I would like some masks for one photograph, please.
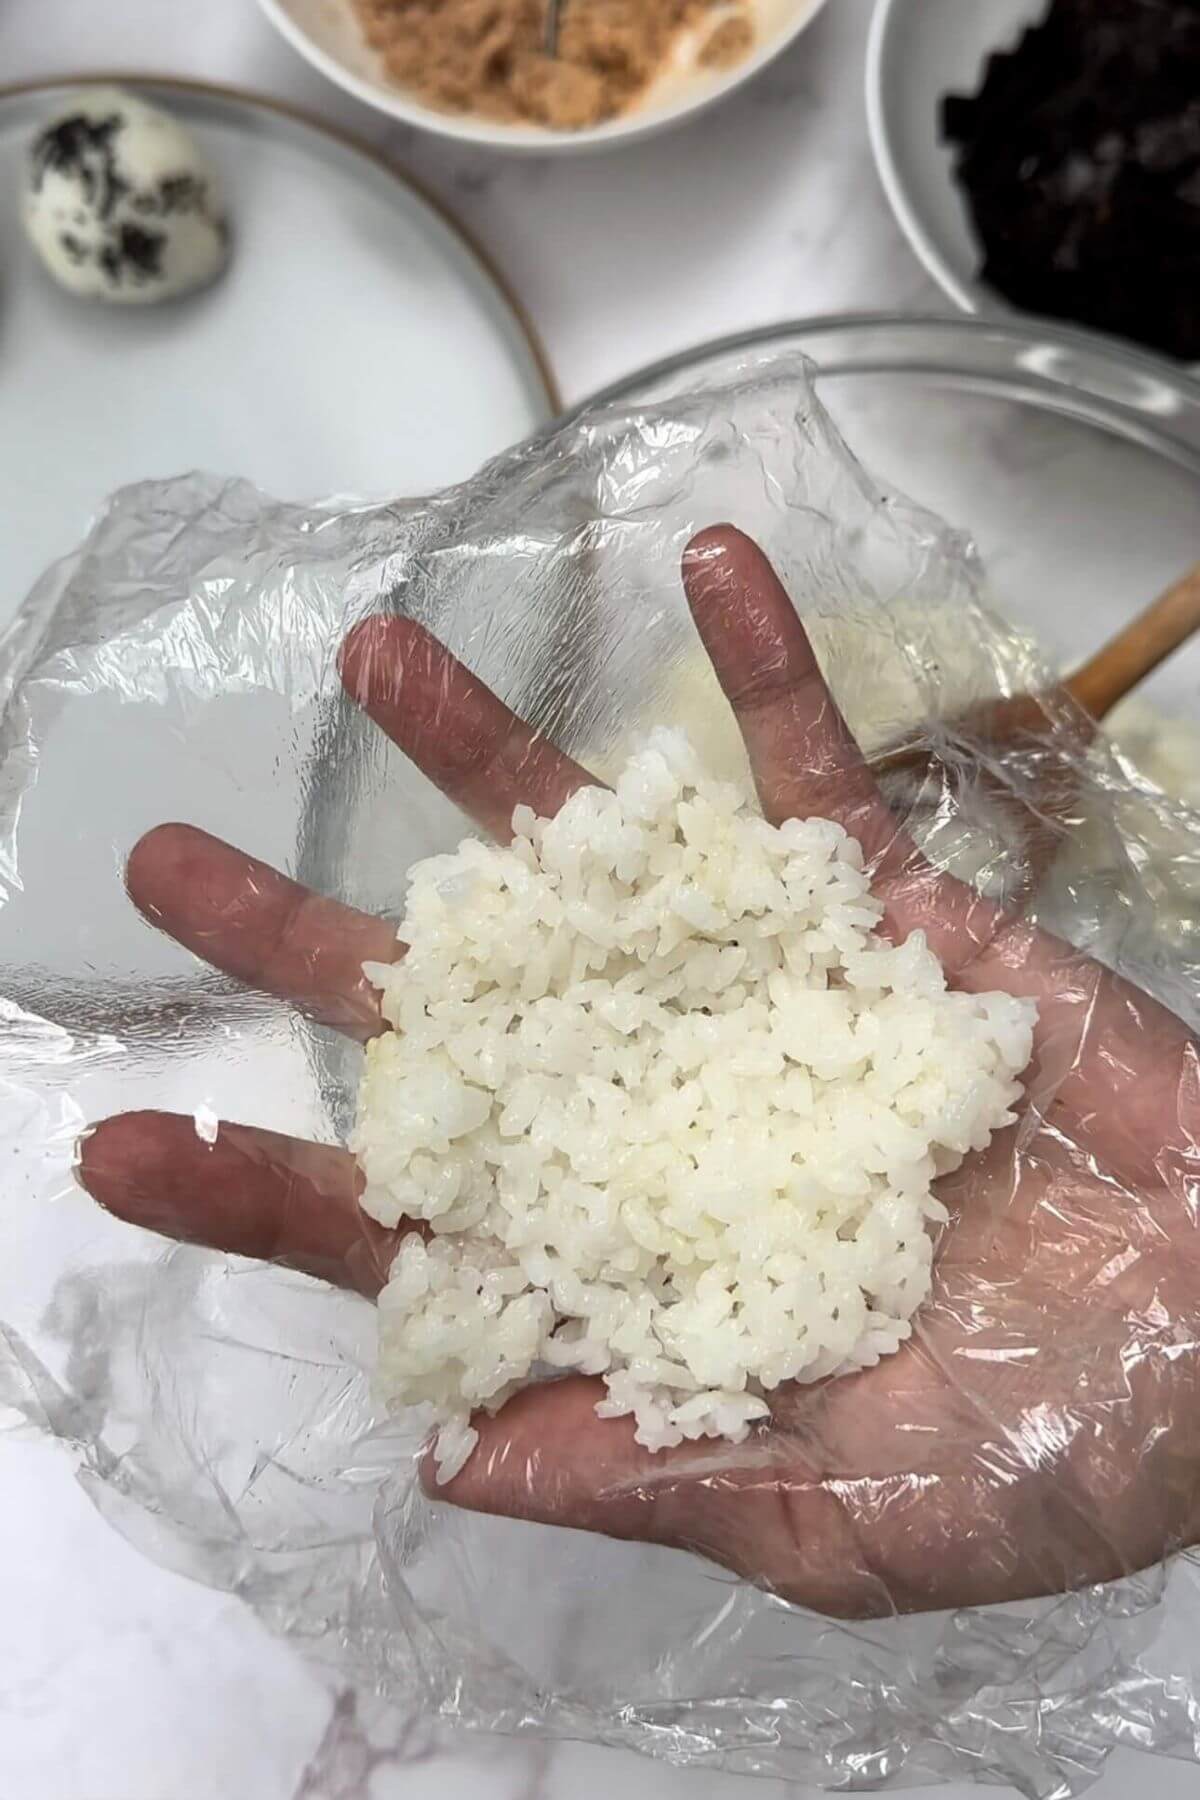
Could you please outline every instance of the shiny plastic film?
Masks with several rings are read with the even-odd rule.
[[[414,1718],[627,1746],[668,1761],[850,1789],[976,1779],[1047,1800],[1084,1791],[1117,1745],[1200,1758],[1200,1274],[1200,816],[1153,784],[1061,696],[1037,649],[987,608],[986,579],[965,536],[873,481],[845,450],[798,360],[762,359],[660,405],[586,410],[430,500],[288,506],[236,481],[197,475],[123,489],[78,551],[47,573],[0,645],[0,1110],[6,1198],[0,1266],[0,1423],[59,1439],[98,1509],[151,1557],[241,1599],[315,1660],[373,1733],[400,1741]],[[706,1436],[658,1452],[635,1442],[630,1418],[596,1418],[597,1379],[546,1370],[490,1418],[466,1467],[439,1488],[421,1411],[387,1412],[374,1379],[377,1295],[403,1233],[362,1214],[350,1140],[366,1041],[378,1027],[377,965],[394,958],[409,868],[486,825],[503,834],[519,801],[549,813],[585,771],[605,782],[659,726],[680,727],[715,776],[757,782],[767,814],[834,816],[862,840],[889,937],[923,930],[957,991],[1032,999],[1038,1019],[1016,1119],[939,1183],[931,1292],[899,1349],[858,1373],[778,1386],[742,1443]]]

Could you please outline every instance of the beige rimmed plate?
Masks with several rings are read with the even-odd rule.
[[[0,627],[47,564],[74,546],[108,493],[129,482],[201,468],[248,477],[281,498],[297,500],[336,492],[367,497],[422,494],[467,476],[491,455],[526,435],[556,410],[554,385],[534,336],[503,284],[452,219],[371,151],[284,106],[227,89],[157,78],[119,77],[120,82],[171,110],[194,132],[225,183],[236,238],[228,271],[212,288],[180,302],[126,309],[77,301],[56,288],[24,239],[18,212],[25,147],[40,123],[85,81],[29,85],[0,93]]]

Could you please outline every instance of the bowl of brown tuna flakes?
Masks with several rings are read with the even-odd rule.
[[[681,121],[741,86],[798,36],[822,8],[826,0],[259,0],[267,16],[306,59],[343,89],[392,116],[447,137],[509,149],[545,152],[627,142]]]

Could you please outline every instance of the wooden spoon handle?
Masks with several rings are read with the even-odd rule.
[[[1101,720],[1122,698],[1200,627],[1200,566],[1199,562],[1063,683],[1070,694],[1094,720]]]
[[[1048,716],[1047,699],[1034,694],[1017,694],[976,707],[967,715],[953,722],[960,731],[968,731],[981,743],[999,747],[1027,734],[1037,736],[1045,733]],[[933,754],[926,744],[901,743],[881,750],[869,759],[870,770],[877,777],[902,771],[914,771],[928,766]],[[1080,721],[1080,734],[1085,741],[1093,735],[1093,722]]]
[[[1092,722],[1102,719],[1125,695],[1200,628],[1200,566],[1198,562],[1061,685]],[[1045,723],[1045,708],[1035,695],[1018,695],[975,710],[969,718],[958,723],[999,744],[1025,731],[1036,731]],[[929,751],[907,743],[885,749],[870,760],[876,774],[921,767],[929,761]]]

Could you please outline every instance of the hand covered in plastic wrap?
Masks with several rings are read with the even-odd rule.
[[[871,1371],[773,1395],[771,1424],[740,1447],[703,1442],[656,1455],[635,1445],[632,1421],[597,1419],[598,1382],[578,1377],[531,1387],[480,1426],[480,1448],[440,1497],[461,1506],[691,1549],[792,1600],[838,1616],[1016,1599],[1119,1576],[1200,1538],[1200,1359],[1192,1322],[1200,1313],[1200,1064],[1195,1043],[1176,1017],[1102,967],[931,867],[884,801],[826,688],[798,617],[763,555],[742,535],[721,526],[692,542],[683,574],[692,615],[743,733],[767,817],[831,816],[863,841],[891,936],[923,929],[957,986],[1034,996],[1040,1017],[1020,1121],[938,1188],[952,1215],[936,1257],[933,1293],[910,1343]],[[81,1179],[97,1200],[122,1217],[171,1236],[284,1263],[371,1294],[382,1285],[397,1238],[360,1214],[358,1171],[349,1154],[229,1123],[206,1143],[190,1117],[138,1112],[106,1120],[82,1144]],[[403,953],[389,925],[310,892],[248,855],[185,825],[165,824],[142,839],[129,861],[128,891],[145,916],[210,963],[360,1038],[379,1028],[376,1001],[361,964]],[[588,773],[530,731],[415,622],[386,616],[356,628],[342,650],[343,683],[376,723],[481,826],[503,838],[518,802],[552,813]],[[1092,1357],[1080,1375],[1080,1312]]]

